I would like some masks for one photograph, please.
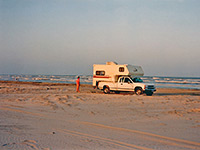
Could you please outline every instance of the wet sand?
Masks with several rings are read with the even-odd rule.
[[[38,83],[28,82],[0,81],[0,149],[7,150],[7,149],[18,150],[25,149],[48,150],[81,149],[125,149],[155,149],[164,150],[171,149],[175,150],[184,149],[200,149],[200,90],[174,89],[157,89],[157,92],[152,96],[148,96],[144,95],[138,96],[133,93],[109,94],[105,94],[101,91],[94,89],[89,85],[81,85],[80,93],[75,93],[75,85],[71,84]]]

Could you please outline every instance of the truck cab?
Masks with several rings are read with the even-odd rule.
[[[144,83],[142,79],[138,77],[130,78],[132,77],[127,76],[123,76],[119,78],[118,85],[118,90],[127,91],[133,91],[138,95],[143,94],[141,93],[146,93],[148,95],[152,95],[156,90],[154,85],[152,84],[150,84]]]

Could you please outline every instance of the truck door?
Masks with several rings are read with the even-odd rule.
[[[125,91],[132,91],[133,89],[132,81],[127,77],[123,77],[119,79],[118,86],[118,90]]]

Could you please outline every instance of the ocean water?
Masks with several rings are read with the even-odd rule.
[[[200,77],[173,77],[153,76],[144,76],[140,78],[145,82],[149,83],[153,83],[159,88],[172,88],[191,89],[200,89]],[[29,75],[9,74],[0,74],[0,80],[9,81],[14,81],[41,82],[60,83],[75,83],[75,81],[77,77],[77,75]],[[91,76],[93,75],[80,75],[80,78],[81,84],[92,84],[93,77]]]

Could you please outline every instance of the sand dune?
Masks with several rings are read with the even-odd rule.
[[[152,96],[146,96],[144,95],[138,96],[132,93],[111,94],[107,95],[98,90],[94,89],[88,85],[81,85],[81,93],[76,93],[74,84],[24,83],[18,82],[0,82],[0,89],[0,149],[11,149],[15,150],[28,149],[42,150],[83,149],[176,149],[200,149],[200,90],[160,89]]]

